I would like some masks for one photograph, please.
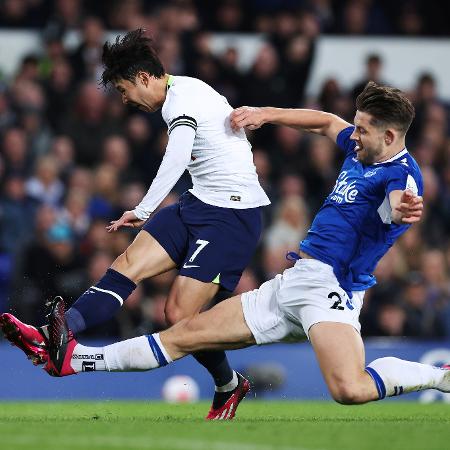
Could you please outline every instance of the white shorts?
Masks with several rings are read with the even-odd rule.
[[[349,299],[348,295],[339,285],[331,266],[314,259],[299,259],[293,267],[286,270],[280,275],[262,284],[260,288],[240,295],[245,319],[258,345],[279,342],[297,342],[309,338],[309,330],[312,325],[321,322],[337,322],[351,325],[360,333],[359,316],[363,301],[364,291],[353,292],[353,298]]]

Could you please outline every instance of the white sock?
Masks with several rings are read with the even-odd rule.
[[[104,358],[104,348],[100,347],[89,347],[77,344],[74,349],[71,359],[71,366],[75,372],[94,371],[103,371],[107,370]]]
[[[405,393],[420,391],[426,389],[439,388],[446,374],[446,371],[430,365],[407,361],[392,357],[383,357],[372,362],[367,366],[366,370],[373,379],[377,387],[380,399]]]
[[[113,371],[142,371],[154,369],[165,365],[173,361],[172,360],[163,346],[159,338],[159,333],[147,336],[141,336],[123,341],[104,347],[104,357],[106,365],[106,370]]]
[[[231,391],[237,387],[238,383],[238,378],[236,373],[233,369],[233,377],[231,381],[225,385],[223,386],[215,386],[215,392],[227,392]]]

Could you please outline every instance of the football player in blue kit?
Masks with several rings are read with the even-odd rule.
[[[166,331],[118,342],[104,347],[87,347],[80,344],[72,337],[65,322],[62,308],[55,307],[50,316],[51,343],[59,352],[59,356],[50,355],[46,370],[57,377],[83,372],[83,360],[101,356],[97,370],[114,371],[150,370],[164,366],[190,353],[202,350],[233,349],[280,342],[300,342],[308,339],[312,344],[331,395],[340,404],[357,404],[430,388],[450,393],[450,366],[438,367],[389,357],[379,358],[365,365],[364,347],[360,332],[359,316],[365,291],[376,282],[372,273],[378,261],[409,226],[420,220],[423,211],[421,171],[405,146],[405,136],[414,116],[414,109],[402,91],[369,82],[357,100],[357,111],[352,125],[332,114],[313,110],[241,107],[232,113],[233,127],[255,129],[266,123],[290,126],[324,135],[334,140],[345,153],[345,160],[335,186],[317,214],[305,239],[301,242],[295,265],[256,289],[220,303],[210,310],[182,320]],[[231,412],[223,411],[223,419]]]
[[[168,295],[165,308],[166,319],[169,325],[200,312],[221,288],[233,292],[257,245],[262,229],[261,206],[271,204],[258,180],[250,145],[243,129],[233,130],[229,119],[232,109],[225,98],[204,82],[195,78],[167,75],[144,30],[138,29],[104,45],[102,82],[105,86],[111,84],[119,91],[125,104],[137,107],[146,113],[160,110],[168,128],[168,144],[158,172],[145,196],[133,211],[127,211],[107,228],[109,232],[115,231],[121,227],[142,227],[134,241],[113,263],[102,278],[79,298],[65,314],[65,320],[74,335],[109,319],[117,312],[140,281],[177,268],[179,272]],[[212,406],[207,418],[216,418],[226,411],[227,418],[232,418],[237,405],[249,388],[249,382],[231,368],[223,351],[199,353],[193,355],[211,374],[215,382],[215,393]],[[0,316],[0,325],[6,337],[36,363],[46,362],[48,331],[46,327],[40,329],[24,324],[12,315],[5,313]],[[191,176],[194,187],[181,196],[178,203],[154,212],[187,168]]]

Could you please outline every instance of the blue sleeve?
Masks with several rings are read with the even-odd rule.
[[[337,146],[343,150],[345,154],[346,158],[347,157],[351,154],[353,154],[356,143],[355,141],[350,139],[350,137],[354,130],[354,126],[350,126],[346,128],[342,130],[341,130],[337,136],[336,141]]]
[[[385,191],[388,196],[390,192],[396,190],[400,190],[402,191],[408,188],[414,192],[417,196],[418,192],[417,183],[409,172],[406,167],[400,165],[396,165],[388,168],[386,172],[387,176],[386,175]]]

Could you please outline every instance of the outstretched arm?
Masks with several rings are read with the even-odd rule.
[[[336,115],[327,112],[305,109],[285,109],[270,107],[261,107],[259,108],[244,106],[233,110],[230,118],[232,127],[235,129],[246,127],[252,130],[256,129],[267,123],[288,126],[293,128],[306,130],[314,133],[326,136],[335,141],[340,131],[352,125]]]
[[[116,221],[112,221],[110,226],[106,228],[109,231],[115,231],[122,226],[133,227],[141,226],[150,215],[159,205],[169,193],[183,173],[190,161],[195,135],[195,130],[189,126],[178,126],[172,130],[163,160],[155,177],[146,195],[133,211],[125,211],[121,218]]]

